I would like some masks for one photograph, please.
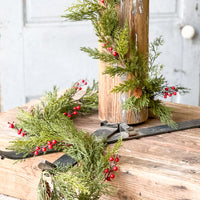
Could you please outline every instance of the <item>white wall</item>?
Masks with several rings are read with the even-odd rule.
[[[0,15],[1,27],[0,32],[1,36],[0,41],[0,63],[2,74],[1,78],[2,98],[2,110],[4,111],[23,104],[30,100],[40,97],[47,90],[51,90],[54,84],[61,89],[67,88],[71,86],[73,82],[83,78],[92,83],[92,80],[98,78],[98,61],[90,58],[84,53],[80,51],[80,47],[85,46],[97,47],[97,39],[90,24],[86,22],[76,22],[78,23],[66,22],[61,16],[66,8],[73,0],[29,0],[25,1],[19,0],[0,0]]]
[[[0,0],[0,60],[1,78],[2,100],[2,110],[5,111],[25,103],[44,94],[44,91],[52,89],[53,85],[57,85],[61,89],[70,87],[73,82],[79,79],[87,78],[91,83],[93,79],[98,79],[98,61],[92,59],[86,54],[80,51],[80,47],[84,46],[97,47],[97,40],[90,24],[86,22],[66,22],[60,16],[64,14],[65,8],[71,4],[74,0]],[[192,89],[191,94],[184,97],[175,98],[176,102],[194,105],[199,105],[199,96],[200,58],[199,47],[200,41],[198,33],[200,28],[199,11],[194,11],[196,0],[166,0],[165,2],[157,0],[151,0],[150,39],[163,34],[165,40],[165,44],[161,49],[163,52],[159,61],[165,65],[165,74],[171,84],[180,83]],[[180,26],[189,23],[195,27],[197,34],[195,38],[191,40],[184,40],[181,35]]]

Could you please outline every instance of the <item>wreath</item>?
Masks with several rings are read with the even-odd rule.
[[[91,21],[92,24],[103,50],[95,48],[93,49],[89,47],[82,47],[81,50],[85,52],[94,59],[98,59],[104,62],[107,66],[104,72],[112,77],[118,76],[119,77],[132,77],[113,87],[112,92],[121,93],[125,93],[132,91],[133,95],[126,100],[122,106],[127,110],[135,110],[140,111],[144,108],[148,108],[150,112],[152,112],[154,116],[158,117],[163,123],[175,128],[176,124],[172,119],[172,110],[163,104],[159,97],[169,98],[173,95],[187,93],[189,89],[175,85],[170,87],[161,72],[164,65],[157,64],[156,60],[160,54],[158,47],[163,44],[163,39],[160,37],[154,40],[149,46],[149,51],[148,55],[143,55],[138,51],[137,44],[131,35],[131,32],[128,20],[123,24],[120,20],[120,13],[119,8],[120,0],[80,0],[66,10],[66,14],[62,16],[71,21],[77,21],[86,20]]]
[[[24,154],[25,157],[29,155],[36,156],[54,149],[56,151],[61,151],[72,157],[78,164],[74,166],[65,166],[43,171],[39,185],[38,200],[59,200],[63,199],[80,200],[94,200],[99,199],[102,194],[111,194],[114,190],[108,182],[115,178],[115,173],[118,169],[117,165],[119,158],[118,151],[121,145],[121,139],[116,143],[112,149],[108,148],[105,150],[106,144],[104,140],[98,140],[93,136],[82,130],[78,130],[73,123],[73,119],[78,116],[83,116],[96,110],[98,106],[98,90],[96,81],[92,87],[88,87],[85,79],[77,82],[61,96],[58,95],[57,89],[55,86],[52,92],[48,92],[39,105],[32,107],[28,110],[20,110],[18,114],[18,123],[9,123],[10,128],[16,129],[18,134],[23,137],[11,142],[9,149]],[[123,107],[126,109],[134,109],[139,111],[146,107],[163,122],[172,127],[176,127],[176,123],[172,119],[172,114],[171,109],[165,106],[157,97],[162,97],[166,98],[177,94],[177,92],[182,93],[188,92],[187,88],[176,86],[168,86],[167,81],[161,73],[163,66],[155,63],[156,60],[159,55],[158,48],[163,42],[162,37],[158,38],[149,45],[149,53],[145,56],[139,53],[135,42],[130,36],[130,31],[128,21],[123,25],[120,24],[118,14],[117,5],[121,2],[118,0],[79,0],[78,3],[74,4],[66,10],[65,18],[72,21],[89,20],[92,24],[102,46],[102,50],[83,47],[80,49],[89,54],[92,58],[101,60],[107,64],[106,69],[104,73],[113,77],[117,76],[121,77],[129,74],[132,78],[125,81],[114,87],[112,92],[123,93],[133,90],[133,95],[125,101]],[[87,86],[86,90],[82,89]]]
[[[54,87],[53,91],[46,94],[39,105],[33,106],[27,110],[21,110],[18,112],[17,123],[9,122],[9,127],[16,130],[21,137],[12,142],[8,149],[13,150],[19,153],[23,153],[24,158],[31,156],[36,156],[53,151],[61,151],[65,153],[77,162],[78,164],[74,166],[70,165],[65,166],[59,165],[54,169],[47,169],[42,171],[41,178],[38,188],[38,200],[62,200],[60,199],[82,200],[99,199],[101,195],[111,193],[112,189],[111,185],[107,183],[116,177],[114,172],[118,170],[117,165],[119,160],[118,151],[121,144],[121,140],[118,141],[111,150],[108,146],[105,152],[106,144],[104,140],[97,140],[95,136],[90,136],[90,134],[82,130],[78,130],[73,123],[73,119],[79,116],[83,117],[96,111],[98,104],[98,93],[97,84],[95,81],[92,87],[83,88],[88,84],[85,80],[76,83],[69,89],[65,91],[63,95],[59,96],[56,87]]]

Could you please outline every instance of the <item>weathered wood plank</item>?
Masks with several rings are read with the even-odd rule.
[[[41,171],[37,166],[41,159],[46,159],[51,162],[53,162],[63,154],[61,153],[58,153],[54,154],[49,155],[51,156],[45,155],[41,157],[36,157],[28,159],[26,161],[18,163],[14,165],[14,161],[6,159],[7,160],[1,160],[0,163],[0,193],[26,200],[36,200],[37,198],[37,187],[39,182]]]
[[[199,167],[200,165],[200,159],[199,150],[193,148],[189,148],[185,146],[177,145],[173,145],[173,143],[168,143],[160,142],[148,141],[143,138],[137,141],[136,140],[132,141],[127,141],[123,143],[122,152],[121,150],[121,155],[125,155],[130,157],[134,156],[138,158],[156,161],[162,163],[173,163],[177,165],[181,164],[182,165],[189,165],[195,167]]]
[[[115,123],[120,122],[118,123],[124,122],[128,124],[137,124],[146,121],[148,117],[147,109],[142,109],[140,113],[133,110],[128,111],[122,110],[122,105],[126,99],[133,95],[134,91],[130,91],[125,94],[118,94],[109,92],[114,88],[114,86],[118,85],[124,81],[129,79],[133,79],[132,75],[128,73],[127,77],[117,77],[112,78],[108,75],[103,74],[107,66],[108,65],[99,60],[99,116],[101,120],[107,120],[110,122]],[[149,0],[135,0],[137,1],[129,0],[122,0],[121,3],[120,8],[115,8],[119,10],[119,17],[120,25],[123,26],[127,20],[130,31],[130,35],[132,39],[137,44],[138,50],[142,55],[146,56],[148,53],[148,42],[149,20]],[[100,43],[99,48],[101,51],[102,49]]]
[[[126,200],[165,200],[199,200],[200,198],[200,141],[199,137],[200,133],[200,128],[188,130],[177,132],[135,140],[123,142],[122,146],[119,153],[121,157],[119,164],[120,171],[116,173],[116,179],[111,182],[117,188],[117,197],[103,197],[100,199]],[[37,190],[37,186],[40,176],[41,171],[37,168],[37,164],[43,159],[53,162],[63,153],[54,153],[56,154],[46,155],[28,159],[24,162],[13,165],[13,161],[9,160],[0,160],[0,192],[12,196],[27,200],[36,200]],[[18,136],[15,131],[9,128],[7,122],[16,120],[16,108],[6,113],[0,113],[0,149],[4,149],[8,145],[9,141],[13,140]],[[175,108],[174,117],[177,121],[182,121],[200,118],[200,107],[188,106],[178,104],[168,103],[170,106]],[[78,128],[86,130],[91,133],[98,128],[100,121],[97,114],[90,116],[85,116],[75,120],[75,123]],[[137,126],[137,128],[142,127],[147,127],[161,124],[158,119],[150,119],[145,123]],[[26,108],[34,103],[24,106]]]

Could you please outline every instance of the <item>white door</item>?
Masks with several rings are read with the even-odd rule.
[[[165,64],[164,73],[166,77],[169,81],[169,85],[180,84],[191,89],[190,93],[187,95],[174,97],[173,100],[174,102],[195,105],[200,105],[200,34],[200,0],[163,0],[165,1],[157,0],[150,0],[150,40],[160,35],[162,35],[165,41],[165,42],[161,49],[162,53],[160,57],[159,62]],[[194,38],[188,39],[183,38],[181,34],[181,29],[186,25],[191,25],[195,30],[195,34]],[[169,102],[170,97],[166,98]]]
[[[98,79],[98,61],[90,58],[84,53],[80,51],[80,46],[89,46],[93,47],[97,46],[97,40],[90,24],[86,22],[79,22],[75,23],[69,22],[65,22],[61,15],[63,15],[65,9],[75,0],[0,0],[0,56],[1,78],[2,111],[4,111],[23,104],[44,94],[45,90],[51,90],[55,84],[61,89],[69,87],[75,81],[86,77],[91,83],[93,79]]]

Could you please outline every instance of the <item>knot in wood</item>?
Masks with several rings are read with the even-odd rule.
[[[134,95],[136,98],[140,98],[141,97],[143,93],[142,89],[138,87],[138,89],[137,87],[134,91]]]

